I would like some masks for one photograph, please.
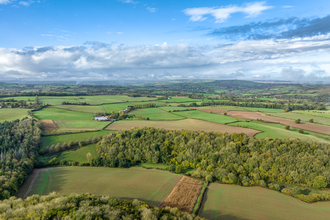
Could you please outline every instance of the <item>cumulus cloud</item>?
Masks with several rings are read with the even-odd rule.
[[[188,16],[190,16],[190,21],[203,21],[207,19],[206,15],[210,15],[214,17],[216,23],[220,23],[226,21],[232,14],[237,13],[242,13],[248,15],[245,17],[251,17],[256,16],[260,14],[264,11],[272,8],[272,6],[268,6],[267,7],[266,2],[257,2],[253,3],[249,3],[242,6],[232,5],[221,7],[220,8],[216,7],[208,7],[192,8],[188,8],[184,10],[184,13]]]
[[[172,45],[165,44],[157,45],[147,45],[136,46],[109,44],[91,41],[82,46],[31,47],[20,49],[12,49],[0,48],[0,79],[9,75],[17,79],[40,80],[100,80],[123,79],[168,79],[191,78],[210,78],[227,77],[236,78],[258,76],[263,77],[267,74],[280,66],[284,66],[282,71],[291,71],[293,73],[287,75],[299,77],[302,73],[293,69],[286,70],[284,67],[304,65],[304,59],[309,64],[314,61],[317,65],[322,59],[325,64],[330,58],[330,36],[322,36],[317,39],[309,38],[286,40],[264,40],[242,41],[237,43],[225,45],[191,46],[186,44]],[[317,70],[319,77],[322,70]],[[323,72],[323,76],[327,76],[327,72]]]
[[[157,9],[153,7],[148,7],[146,8],[149,12],[153,13],[157,11]]]
[[[289,67],[285,68],[283,68],[281,72],[281,75],[283,79],[287,79],[294,82],[307,83],[328,83],[330,82],[330,78],[329,74],[325,71],[320,69],[313,70],[308,73],[305,70],[297,68]]]
[[[216,29],[209,32],[209,35],[216,36],[223,38],[235,40],[258,39],[282,39],[293,38],[310,37],[318,35],[322,35],[330,33],[330,15],[322,18],[301,18],[293,17],[285,19],[276,19],[270,20],[263,22],[257,22],[249,23],[244,25],[236,26],[232,26]]]
[[[11,2],[11,0],[0,0],[0,4],[7,4]]]
[[[20,1],[19,4],[24,6],[28,6],[34,2],[32,1],[28,1],[30,2],[24,1]]]
[[[116,0],[123,3],[137,4],[138,2],[139,1],[129,0]]]

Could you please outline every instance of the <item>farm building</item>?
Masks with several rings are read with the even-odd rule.
[[[104,116],[96,116],[95,119],[96,120],[101,121],[110,119],[108,117]]]

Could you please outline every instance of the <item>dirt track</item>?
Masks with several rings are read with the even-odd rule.
[[[300,124],[295,124],[293,120],[281,118],[279,117],[269,116],[259,112],[239,111],[228,111],[227,114],[228,116],[240,118],[245,119],[253,119],[253,120],[257,119],[261,119],[264,121],[278,123],[301,129],[319,133],[330,135],[330,126],[321,125],[308,123]]]

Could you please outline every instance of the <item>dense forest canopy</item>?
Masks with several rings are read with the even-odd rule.
[[[0,199],[8,198],[16,193],[18,188],[25,180],[32,170],[37,159],[39,147],[41,139],[41,124],[35,120],[29,119],[24,119],[20,121],[18,120],[11,122],[0,123],[0,182],[1,186],[0,191]]]
[[[265,181],[269,182],[295,184],[304,184],[320,188],[330,186],[330,149],[328,144],[305,141],[297,139],[261,139],[251,138],[244,134],[225,134],[210,132],[182,131],[170,131],[162,129],[151,128],[136,128],[126,131],[121,131],[111,134],[98,143],[98,156],[92,160],[92,165],[96,166],[119,167],[128,167],[130,163],[134,163],[138,161],[146,161],[154,163],[165,163],[170,165],[181,166],[184,168],[193,168],[198,170],[193,175],[197,177],[204,177],[208,181],[218,181],[223,183],[236,184],[247,186],[262,185]]]
[[[178,211],[178,208],[162,208],[152,207],[141,201],[136,200],[130,201],[104,196],[100,197],[88,194],[75,194],[67,196],[62,196],[56,193],[52,193],[45,196],[34,195],[24,200],[13,197],[0,202],[0,219],[6,220],[13,219],[46,219],[81,220],[85,219],[90,220],[99,220],[103,219],[108,220],[120,219],[127,220],[139,219],[146,220],[152,220],[156,219],[167,220],[177,219],[186,220],[201,220],[202,218],[194,215]]]

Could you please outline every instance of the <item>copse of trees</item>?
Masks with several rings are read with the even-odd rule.
[[[20,121],[18,120],[11,122],[0,123],[0,199],[4,199],[8,198],[16,193],[18,188],[25,180],[32,170],[37,159],[41,138],[41,124],[32,119],[24,119]]]
[[[24,200],[13,197],[0,202],[0,219],[8,220],[11,219],[62,219],[66,220],[77,219],[123,219],[127,220],[140,219],[146,220],[151,219],[159,219],[164,220],[168,219],[197,220],[202,220],[202,218],[185,212],[181,212],[176,208],[161,208],[150,206],[143,202],[136,200],[130,201],[114,198],[107,196],[97,196],[89,194],[74,194],[67,196],[62,196],[56,193],[52,193],[46,196],[34,195]]]
[[[97,148],[98,156],[92,159],[91,164],[95,166],[118,167],[129,167],[131,161],[146,161],[154,163],[162,163],[170,165],[180,165],[184,168],[192,168],[197,170],[193,175],[199,178],[207,178],[210,180],[230,184],[236,184],[246,186],[258,186],[264,183],[305,184],[311,187],[325,187],[330,186],[330,149],[328,144],[303,141],[296,139],[261,139],[251,138],[244,134],[225,134],[210,132],[180,131],[170,131],[162,129],[148,128],[139,129],[135,128],[127,131],[121,131],[111,134],[98,143]],[[327,181],[323,184],[317,184],[316,179],[322,178]]]

